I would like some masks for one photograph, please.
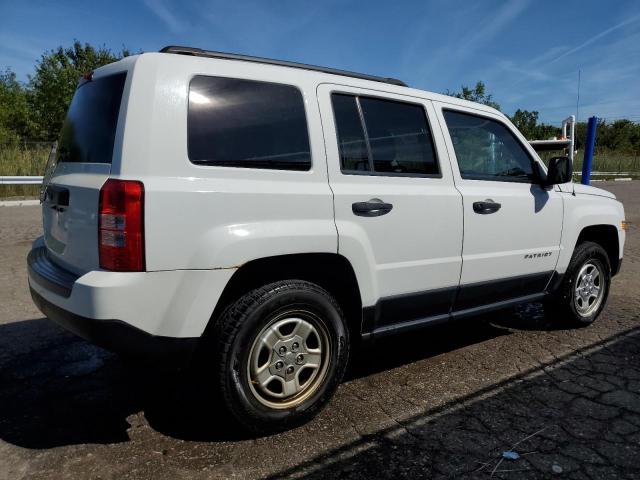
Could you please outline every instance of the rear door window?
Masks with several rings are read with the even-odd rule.
[[[105,163],[110,164],[112,160],[114,143],[122,96],[127,72],[117,74],[86,81],[78,87],[74,95],[62,128],[57,153],[57,161],[62,162]]]
[[[341,160],[341,166],[343,170],[352,171],[370,171],[370,166],[367,143],[355,97],[349,95],[333,94],[332,100],[338,136],[338,143]]]
[[[431,176],[441,176],[431,133],[423,105],[377,98],[340,94],[333,94],[332,99],[341,159],[341,168],[344,173],[369,173],[384,175]]]
[[[188,155],[192,163],[204,165],[293,170],[309,170],[311,166],[310,144],[302,94],[295,86],[222,77],[195,76],[190,83],[188,121]]]

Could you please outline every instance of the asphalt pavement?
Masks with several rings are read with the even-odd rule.
[[[0,479],[73,479],[359,478],[640,478],[640,239],[640,181],[599,184],[622,199],[630,225],[622,271],[614,280],[607,308],[594,325],[585,329],[566,329],[554,315],[545,316],[537,303],[386,340],[354,358],[347,377],[326,409],[310,424],[276,436],[246,438],[218,412],[215,395],[198,388],[200,378],[135,366],[64,331],[40,315],[28,295],[25,260],[32,239],[42,231],[38,206],[0,207]]]

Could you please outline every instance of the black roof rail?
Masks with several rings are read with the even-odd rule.
[[[294,62],[270,59],[258,57],[213,51],[203,50],[198,48],[178,46],[166,46],[159,51],[162,53],[169,53],[204,57],[244,61],[296,68],[356,78],[401,86],[408,86],[400,80],[393,78],[382,77],[342,70]]]

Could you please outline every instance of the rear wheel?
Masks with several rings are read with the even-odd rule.
[[[608,295],[611,278],[611,268],[607,254],[601,246],[592,242],[585,242],[578,245],[575,250],[573,256],[563,280],[562,286],[552,300],[546,304],[544,308],[561,313],[563,321],[573,326],[583,327],[592,324],[604,308]]]
[[[297,280],[290,280],[273,283],[249,292],[240,298],[223,313],[213,335],[215,358],[218,367],[217,382],[226,406],[238,422],[248,430],[258,433],[271,433],[294,427],[311,419],[329,400],[343,377],[348,357],[349,345],[348,334],[340,307],[329,293],[313,283]]]

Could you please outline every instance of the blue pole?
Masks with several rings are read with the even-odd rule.
[[[585,185],[590,185],[590,180],[595,143],[597,121],[597,117],[594,116],[589,118],[587,129],[585,149],[582,170],[582,176],[581,183]]]

